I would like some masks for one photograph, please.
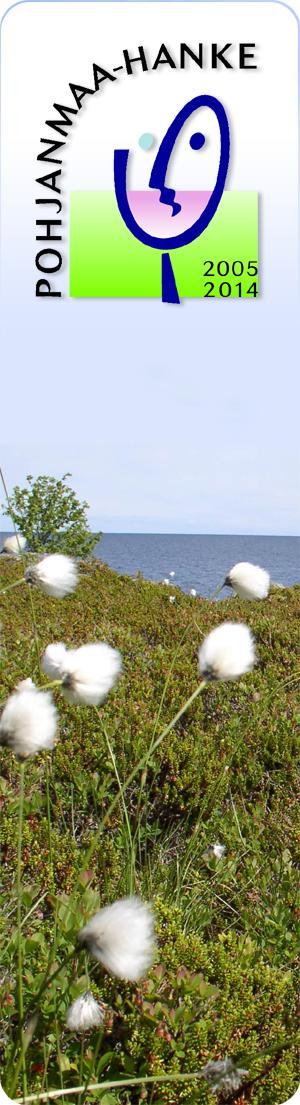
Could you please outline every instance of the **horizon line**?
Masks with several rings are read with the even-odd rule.
[[[172,530],[173,531],[145,530],[100,530],[101,537],[113,535],[120,536],[183,536],[224,537],[245,537],[284,538],[289,538],[300,539],[300,534],[296,533],[250,533],[242,532],[238,533],[234,532],[227,533],[221,532],[208,532]],[[10,529],[0,530],[0,536],[5,534],[9,535],[15,532]],[[91,529],[92,535],[95,531]]]
[[[300,538],[300,534],[284,533],[285,534],[267,533],[227,533],[221,532],[179,531],[163,531],[151,530],[147,531],[143,530],[102,530],[102,536],[110,535],[145,536],[182,536],[225,537],[270,537],[283,538],[287,537]]]

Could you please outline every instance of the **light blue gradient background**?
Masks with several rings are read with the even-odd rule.
[[[1,459],[9,486],[23,482],[26,474],[71,472],[73,487],[91,503],[90,522],[106,530],[173,532],[295,534],[299,532],[299,301],[294,282],[289,287],[289,273],[283,275],[281,287],[269,288],[269,295],[254,301],[185,301],[179,308],[152,301],[118,301],[117,310],[115,301],[34,301],[23,294],[21,268],[13,302],[2,293],[1,346],[2,353],[1,416]]]

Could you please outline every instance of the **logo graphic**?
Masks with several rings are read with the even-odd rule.
[[[223,194],[229,162],[230,142],[228,122],[224,108],[216,98],[211,96],[199,95],[186,104],[177,115],[166,132],[158,151],[149,180],[149,188],[160,191],[159,202],[170,206],[172,218],[177,217],[181,211],[189,210],[192,216],[190,197],[186,195],[182,204],[176,201],[176,191],[165,186],[165,181],[174,146],[184,124],[193,112],[202,107],[211,108],[217,116],[220,132],[220,158],[216,184],[204,209],[188,228],[180,229],[177,234],[166,237],[152,235],[144,231],[134,217],[128,200],[126,181],[129,150],[115,150],[114,169],[115,191],[120,213],[127,227],[136,238],[146,245],[159,250],[166,249],[170,250],[186,246],[197,239],[207,227],[214,216]],[[169,253],[162,253],[162,299],[166,302],[179,302],[179,299]],[[205,145],[205,136],[200,132],[194,134],[190,140],[191,149],[199,150]]]
[[[230,132],[225,108],[215,96],[202,94],[195,97],[184,105],[172,121],[161,142],[150,174],[148,188],[142,191],[129,191],[127,185],[129,164],[132,156],[128,148],[114,150],[114,191],[73,192],[71,196],[70,272],[70,295],[76,297],[161,297],[164,303],[180,303],[180,297],[242,296],[257,295],[257,284],[252,278],[257,275],[258,229],[257,193],[225,191],[230,155]],[[220,139],[220,153],[216,182],[212,191],[178,191],[168,186],[167,181],[173,155],[185,124],[202,107],[212,111],[217,121]],[[189,139],[190,148],[201,155],[206,139],[202,131],[196,129]],[[142,149],[150,150],[155,140],[149,133],[140,136],[139,144]]]

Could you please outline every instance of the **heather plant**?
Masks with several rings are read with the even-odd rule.
[[[82,1104],[95,1093],[104,1104],[210,1102],[217,1098],[271,1105],[284,1087],[292,1091],[295,1068],[295,991],[292,970],[297,950],[293,923],[296,906],[293,854],[287,848],[261,851],[260,838],[265,821],[270,844],[281,806],[271,776],[275,765],[277,789],[288,762],[293,790],[295,672],[290,667],[291,597],[279,594],[259,619],[252,605],[245,626],[239,606],[225,623],[223,611],[208,602],[195,612],[194,599],[176,593],[176,604],[170,604],[167,588],[125,580],[96,565],[77,578],[74,564],[60,554],[47,557],[33,580],[26,561],[22,578],[33,586],[20,589],[12,610],[10,592],[17,566],[3,563],[3,695],[0,732],[2,746],[4,826],[4,889],[2,921],[3,1079],[6,1093],[40,1100],[71,1095]],[[270,672],[270,654],[277,621],[281,620],[274,671]],[[289,696],[289,716],[278,711],[284,673],[284,693]]]

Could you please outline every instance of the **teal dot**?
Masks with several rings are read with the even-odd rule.
[[[146,151],[150,149],[153,145],[154,141],[154,136],[150,133],[146,132],[140,136],[139,141],[139,145],[142,149]]]

